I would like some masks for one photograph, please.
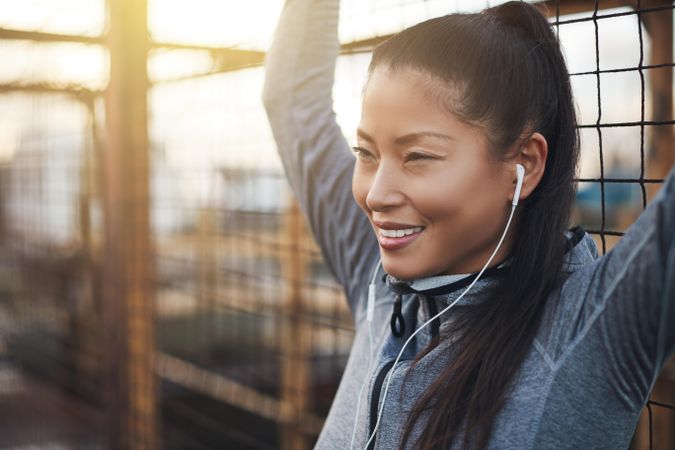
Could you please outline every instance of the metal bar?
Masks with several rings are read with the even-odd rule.
[[[644,13],[641,8],[662,5],[674,6],[672,0],[640,0],[638,9],[640,22],[648,33],[652,43],[647,65],[673,64],[673,13]],[[675,138],[672,124],[664,126],[651,127],[647,130],[646,151],[644,166],[645,176],[649,178],[665,178],[675,163]],[[650,119],[654,121],[662,121],[673,120],[673,65],[650,71],[648,88],[651,99]],[[662,413],[653,415],[649,402],[647,408],[649,418],[648,439],[645,439],[646,430],[644,426],[638,428],[638,435],[643,447],[648,443],[650,447],[656,442],[656,449],[667,443],[672,446],[675,439],[675,415]],[[666,364],[652,390],[651,397],[673,401],[673,385],[675,369],[675,358],[671,358]],[[660,184],[651,184],[645,186],[647,200],[652,200],[662,185]]]
[[[556,9],[557,7],[560,15],[568,15],[594,11],[595,9],[594,1],[582,0],[546,0],[537,3],[544,7],[549,16],[556,16]],[[626,6],[626,0],[604,0],[598,4],[598,10],[617,8]]]
[[[71,94],[77,97],[87,100],[93,97],[102,95],[105,91],[89,89],[80,85],[74,84],[33,83],[7,83],[5,84],[0,84],[0,94],[5,93],[21,92],[36,93],[60,93]]]
[[[266,394],[221,374],[197,366],[190,362],[165,353],[158,353],[156,360],[156,370],[158,375],[171,382],[219,400],[253,414],[281,424],[290,425],[295,425],[297,419],[294,415],[294,406],[283,400]],[[324,419],[310,412],[305,412],[299,420],[304,432],[316,435],[321,431]]]
[[[107,42],[110,53],[110,79],[106,95],[107,145],[103,159],[104,175],[104,224],[105,234],[102,287],[106,356],[106,389],[109,420],[108,441],[110,448],[128,450],[153,450],[159,447],[157,440],[157,398],[154,368],[154,311],[149,216],[149,165],[147,105],[148,80],[146,70],[146,63],[149,46],[147,32],[147,0],[115,0],[108,3],[110,29]]]
[[[644,183],[663,183],[665,179],[656,179],[624,178],[606,178],[602,179],[596,178],[579,178],[574,180],[577,182],[594,182],[615,183],[629,183],[633,184]]]
[[[261,51],[241,49],[230,47],[218,47],[203,45],[160,42],[148,42],[148,47],[159,50],[184,50],[207,51],[211,53],[214,61],[214,69],[205,72],[168,80],[163,80],[158,83],[181,81],[202,77],[260,66],[264,63],[265,53]],[[105,44],[105,36],[79,36],[31,31],[26,31],[0,28],[0,39],[21,39],[45,42],[74,42],[86,44]],[[341,54],[352,54],[370,52],[379,44],[389,38],[394,34],[387,34],[361,40],[346,43],[341,46]],[[559,6],[560,14],[565,15],[593,10],[593,3],[585,0],[562,0]],[[605,0],[599,4],[598,10],[629,6],[628,0]],[[555,0],[548,0],[538,3],[544,6],[545,13],[552,17],[556,15]],[[7,90],[20,90],[11,85],[0,86],[0,92]],[[75,86],[56,87],[56,90],[78,90]],[[45,92],[38,84],[28,90]],[[589,17],[581,20],[591,20]],[[657,8],[662,6],[662,1]]]
[[[257,67],[264,64],[264,52],[251,53],[247,55],[230,54],[223,52],[220,61],[216,60],[213,70],[168,80],[163,80],[159,83],[182,81],[248,68]],[[537,3],[543,6],[544,13],[551,17],[556,17],[556,2],[560,1],[559,10],[561,15],[565,15],[593,11],[595,5],[587,0],[547,0]],[[340,54],[354,54],[371,52],[376,46],[390,38],[394,34],[386,34],[342,44]],[[628,6],[626,0],[606,0],[599,3],[598,10],[604,10],[624,6]],[[187,46],[185,48],[215,50],[196,46]],[[593,18],[582,18],[581,21],[591,21]],[[635,12],[627,12],[619,15],[636,14]],[[664,6],[658,6],[655,10],[662,10]],[[606,16],[597,16],[596,19],[600,19]],[[614,14],[606,17],[614,17]]]
[[[27,40],[41,42],[70,42],[88,44],[107,45],[108,35],[88,36],[54,33],[30,30],[26,30],[12,29],[0,27],[0,39],[5,40]],[[153,48],[178,49],[214,51],[215,52],[227,51],[247,53],[262,53],[254,50],[241,50],[234,47],[223,47],[195,44],[178,43],[154,41],[148,41],[148,47]]]
[[[651,110],[651,121],[671,121],[671,126],[652,127],[648,130],[646,164],[646,176],[650,178],[665,178],[675,163],[675,151],[673,125],[673,66],[651,71],[649,81],[649,90],[652,101]],[[639,15],[650,37],[652,45],[648,63],[652,65],[673,63],[673,14],[649,13]],[[647,186],[647,198],[651,200],[656,194],[660,186]],[[648,5],[667,3],[662,0],[658,1],[642,1]]]
[[[307,280],[307,254],[300,252],[287,252],[283,257],[283,272],[288,281],[283,301],[281,346],[283,350],[288,350],[281,359],[281,399],[291,406],[292,421],[281,427],[281,448],[287,450],[302,450],[311,448],[308,437],[302,428],[302,417],[308,414],[310,403],[309,389],[310,377],[309,355],[311,351],[310,332],[312,326],[302,319],[303,307],[303,287]],[[296,201],[292,201],[286,216],[282,232],[289,242],[298,246],[306,233],[301,211]]]
[[[42,42],[70,42],[86,44],[105,44],[105,37],[101,36],[87,36],[52,33],[35,31],[0,28],[0,39],[28,40]]]
[[[606,123],[584,124],[578,125],[578,128],[608,128],[627,127],[650,126],[657,126],[675,125],[675,119],[666,119],[662,120],[656,120],[640,121],[626,122]]]

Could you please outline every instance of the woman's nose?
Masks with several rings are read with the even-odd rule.
[[[403,204],[405,200],[405,196],[403,195],[401,183],[397,176],[391,171],[383,170],[384,166],[381,166],[374,177],[366,198],[366,204],[369,209],[373,211],[383,211]]]

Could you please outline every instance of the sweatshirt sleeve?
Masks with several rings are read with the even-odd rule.
[[[588,389],[602,390],[603,401],[609,402],[608,397],[620,399],[615,408],[629,407],[636,411],[642,407],[663,366],[675,350],[675,168],[670,173],[659,193],[613,249],[601,258],[572,274],[563,289],[569,293],[565,297],[576,306],[574,314],[568,317],[557,315],[559,334],[566,334],[564,351],[560,355],[570,370],[570,379],[582,379],[585,373],[591,374],[586,383]]]
[[[353,199],[351,188],[354,158],[336,120],[332,105],[332,92],[336,60],[339,51],[338,32],[339,0],[286,0],[265,64],[265,78],[263,101],[288,180],[308,220],[328,266],[346,293],[354,317],[370,273],[375,265],[378,254],[377,243],[367,218]]]
[[[665,362],[675,350],[675,169],[672,169],[661,190],[638,219],[613,249],[600,259],[591,284],[594,297],[601,299],[600,306],[606,308],[607,320],[612,320],[612,327],[618,339],[622,334],[625,347],[620,349],[628,357],[647,358],[655,377]]]

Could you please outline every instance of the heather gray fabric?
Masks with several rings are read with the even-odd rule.
[[[675,346],[675,175],[672,171],[662,191],[613,250],[598,260],[596,246],[587,234],[567,254],[567,268],[571,273],[560,290],[550,297],[540,330],[493,429],[489,447],[503,449],[626,448],[655,379]],[[407,327],[405,337],[394,338],[389,325],[394,295],[381,270],[377,277],[377,297],[373,327],[375,361],[373,374],[367,373],[369,361],[368,332],[364,313],[368,283],[379,257],[376,239],[366,218],[352,198],[351,181],[354,159],[333,115],[331,96],[337,52],[338,1],[332,0],[291,0],[286,3],[266,65],[264,103],[287,175],[329,266],[346,293],[357,331],[341,383],[316,447],[320,449],[349,449],[359,389],[368,376],[357,425],[355,448],[362,448],[366,442],[377,376],[385,365],[395,359],[404,340],[419,325],[462,293],[464,288],[429,299],[416,295],[403,296],[403,310]],[[401,382],[410,362],[404,360],[395,367],[374,449],[396,449],[407,415],[413,403],[454,354],[451,336],[422,360],[406,385]],[[433,329],[427,326],[408,347],[402,359],[409,360],[429,342]],[[487,276],[459,303],[468,308],[492,281]],[[441,334],[452,318],[453,310],[444,315],[440,328]]]

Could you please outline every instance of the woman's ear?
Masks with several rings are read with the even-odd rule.
[[[513,164],[521,164],[525,170],[525,174],[521,191],[520,196],[521,201],[527,198],[535,189],[543,176],[546,164],[548,149],[547,141],[541,133],[534,132],[521,144],[520,149],[509,162]],[[514,186],[517,181],[515,167],[513,173],[513,182]],[[513,192],[509,200],[513,201]]]

